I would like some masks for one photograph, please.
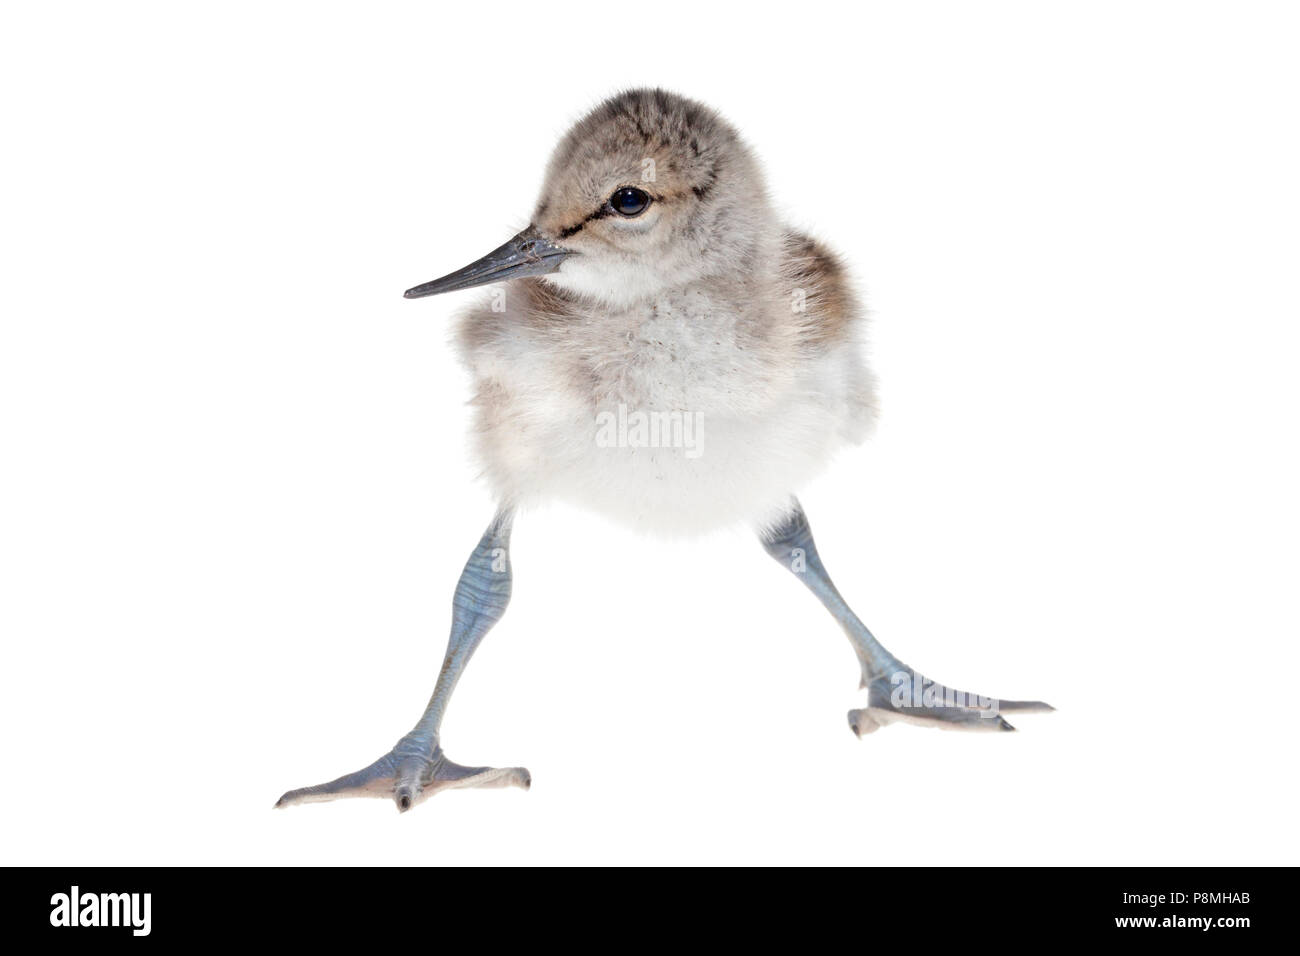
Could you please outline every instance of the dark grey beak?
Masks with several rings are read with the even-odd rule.
[[[538,233],[532,225],[504,244],[473,263],[447,275],[407,290],[403,296],[412,299],[494,283],[515,278],[548,274],[557,271],[562,261],[574,253],[555,244]]]

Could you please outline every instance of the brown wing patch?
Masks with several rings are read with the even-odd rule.
[[[823,347],[845,338],[850,328],[860,317],[861,311],[850,285],[847,272],[838,257],[825,246],[806,234],[790,231],[783,236],[783,265],[792,308],[798,318],[802,314],[801,339],[808,346]]]

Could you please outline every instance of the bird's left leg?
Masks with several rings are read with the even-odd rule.
[[[467,561],[454,595],[451,634],[434,692],[420,721],[387,754],[365,768],[324,784],[288,791],[277,802],[276,807],[355,796],[391,797],[401,812],[444,789],[468,787],[529,787],[532,779],[525,768],[464,767],[449,760],[441,750],[439,730],[445,709],[463,669],[482,639],[504,613],[511,594],[511,574],[508,548],[513,514],[508,510],[498,514]]]
[[[845,630],[861,663],[862,687],[868,689],[868,707],[849,711],[849,725],[860,737],[896,720],[943,728],[973,730],[1015,730],[1000,714],[1009,712],[1049,711],[1054,708],[1040,701],[1005,701],[952,689],[926,678],[894,657],[861,622],[836,589],[819,557],[806,516],[796,500],[791,513],[777,526],[763,532],[760,539],[771,555],[794,572],[821,601]]]

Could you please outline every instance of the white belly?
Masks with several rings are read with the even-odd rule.
[[[753,343],[737,331],[735,321],[694,303],[660,303],[652,314],[622,321],[609,317],[574,331],[575,344],[547,340],[516,343],[493,363],[475,362],[476,370],[502,383],[480,398],[479,447],[486,474],[502,498],[520,505],[552,499],[569,501],[645,531],[673,535],[695,534],[740,522],[761,522],[782,510],[795,492],[822,468],[840,445],[863,438],[872,418],[870,380],[854,346],[847,345],[815,358],[782,355],[773,347]]]

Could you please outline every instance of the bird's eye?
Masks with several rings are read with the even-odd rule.
[[[609,203],[613,210],[626,217],[632,217],[638,215],[646,209],[650,203],[650,196],[644,191],[631,187],[624,187],[615,191],[609,199]]]

